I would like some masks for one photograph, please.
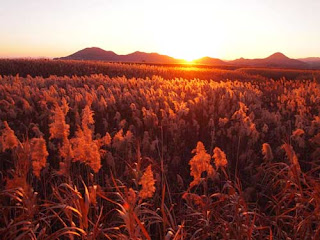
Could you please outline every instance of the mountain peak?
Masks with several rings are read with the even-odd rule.
[[[84,50],[104,50],[98,47],[88,47],[83,49]]]
[[[100,48],[96,47],[87,47],[89,48],[84,48],[84,49],[77,51],[80,52],[106,52],[106,51]]]
[[[193,61],[198,64],[211,65],[224,65],[227,63],[217,58],[213,58],[206,56],[207,57],[203,57],[195,60]]]
[[[63,59],[82,60],[89,60],[87,59],[94,60],[114,60],[117,55],[114,52],[110,51],[106,51],[100,48],[96,47],[89,47],[91,48],[86,48],[76,52],[66,57],[60,58]]]
[[[266,58],[269,59],[279,59],[277,60],[284,59],[289,59],[287,56],[280,52],[277,52],[273,54]]]
[[[119,55],[111,51],[107,51],[103,49],[96,47],[90,47],[81,50],[68,56],[59,59],[74,60],[93,60],[98,61],[121,62],[141,62],[156,63],[166,63],[170,64],[175,63],[181,63],[181,60],[170,57],[165,55],[161,55],[157,53],[148,53],[137,51],[130,54],[124,55]]]
[[[57,59],[76,60],[93,60],[98,61],[121,62],[151,63],[161,63],[170,64],[185,63],[185,61],[181,59],[176,59],[169,56],[158,54],[160,53],[147,53],[139,51],[124,55],[119,55],[111,51],[106,51],[98,47],[90,47],[81,50],[68,56]],[[218,66],[219,65],[233,65],[237,66],[260,67],[283,68],[296,68],[303,69],[311,67],[314,68],[318,67],[319,63],[314,59],[310,60],[311,63],[308,63],[308,58],[304,61],[300,61],[296,59],[289,58],[280,52],[276,52],[268,57],[259,59],[246,59],[242,58],[235,60],[226,62],[216,58],[206,57],[201,58],[194,61],[195,64],[212,65]]]

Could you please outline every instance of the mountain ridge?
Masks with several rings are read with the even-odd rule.
[[[288,57],[281,52],[277,52],[265,58],[248,59],[242,58],[229,61],[225,61],[218,58],[213,58],[208,56],[194,60],[193,63],[203,65],[230,65],[242,67],[242,66],[251,67],[259,67],[282,68],[307,69],[320,68],[320,58],[315,58],[293,59]],[[170,56],[160,54],[155,52],[149,53],[138,51],[129,54],[121,55],[117,54],[112,51],[107,51],[103,49],[96,47],[91,47],[89,48],[85,48],[65,57],[55,58],[55,60],[94,60],[98,61],[119,62],[153,63],[172,64],[177,64],[186,63],[186,61],[182,59],[177,59]]]
[[[181,59],[176,59],[172,57],[166,55],[162,55],[158,53],[148,53],[137,51],[129,54],[123,55],[119,55],[111,51],[107,51],[100,48],[94,47],[89,48],[85,48],[65,57],[55,58],[55,60],[96,60],[100,61],[119,62],[136,62],[143,63],[141,62],[156,63],[166,63],[170,64],[177,63],[181,63],[184,61]]]
[[[300,69],[301,68],[303,69],[308,68],[308,64],[302,61],[300,61],[296,59],[292,59],[288,57],[282,53],[278,52],[275,53],[265,58],[250,59],[246,59],[242,58],[231,61],[230,62],[231,64],[239,66],[260,67],[281,68],[296,68]]]

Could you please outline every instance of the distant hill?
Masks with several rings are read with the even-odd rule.
[[[112,61],[117,61],[119,55],[111,51],[106,51],[100,48],[94,47],[90,48],[86,48],[70,55],[68,56],[59,58],[59,59],[70,60],[93,60]]]
[[[266,58],[260,59],[246,59],[242,58],[228,62],[231,64],[241,66],[260,67],[281,68],[300,68],[304,69],[309,67],[310,66],[306,63],[302,61],[294,59],[289,58],[283,54],[279,52],[273,54]]]
[[[320,69],[320,58],[318,57],[311,57],[307,58],[303,58],[297,59],[308,64],[311,68]]]
[[[182,63],[183,61],[184,60],[174,58],[166,55],[161,55],[157,53],[148,53],[136,51],[136,52],[126,55],[119,55],[120,57],[120,61],[127,62],[138,62],[157,63],[166,63],[171,64]]]
[[[130,54],[124,55],[119,55],[111,51],[106,51],[100,48],[93,47],[91,48],[86,48],[75,53],[65,57],[57,58],[55,59],[68,60],[94,60],[114,62],[136,62],[143,63],[141,62],[152,63],[158,63],[173,64],[182,63],[184,60],[173,58],[169,56],[163,55],[156,53],[147,53],[138,51]]]
[[[193,61],[193,62],[197,64],[210,65],[226,65],[227,63],[220,59],[216,58],[206,57],[202,57],[204,58],[197,59]]]
[[[312,58],[296,59],[292,59],[284,55],[283,53],[278,52],[273,54],[266,58],[256,59],[246,59],[242,58],[230,61],[224,61],[218,58],[204,57],[193,61],[195,64],[204,65],[220,66],[227,65],[237,67],[254,67],[277,68],[307,69],[320,69],[320,58]],[[175,64],[185,63],[185,61],[181,59],[176,59],[172,57],[166,55],[162,55],[157,53],[149,53],[141,52],[137,51],[126,55],[119,55],[111,51],[106,51],[100,48],[94,47],[90,48],[86,48],[70,55],[65,57],[57,58],[55,59],[70,60],[89,60],[115,62],[125,62],[148,63]]]

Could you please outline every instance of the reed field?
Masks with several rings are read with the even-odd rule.
[[[200,239],[320,239],[320,71],[280,69],[218,67],[183,65],[157,65],[70,61],[36,60],[0,60],[0,239],[163,239],[167,240]]]

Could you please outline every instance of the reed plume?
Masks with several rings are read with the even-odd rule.
[[[144,173],[139,182],[139,185],[142,185],[142,189],[140,190],[139,195],[142,199],[151,198],[156,190],[154,184],[155,186],[155,181],[151,167],[151,165],[149,165],[146,169]]]
[[[269,144],[267,143],[263,143],[262,148],[262,152],[264,160],[268,162],[272,161],[274,157],[273,158],[273,153],[271,148]]]
[[[214,158],[214,162],[217,169],[221,168],[219,167],[225,168],[228,163],[226,156],[226,155],[219,147],[215,147],[213,151],[213,157],[211,158]]]
[[[6,151],[6,149],[12,149],[18,146],[18,142],[19,142],[16,136],[15,135],[14,131],[10,128],[7,122],[8,121],[5,121],[3,122],[5,127],[2,131],[1,133],[2,133],[0,138],[1,146],[2,146],[1,148],[2,152]]]
[[[40,173],[43,167],[44,168],[46,165],[46,160],[48,156],[49,155],[47,151],[46,144],[45,140],[41,137],[42,138],[35,138],[31,139],[30,143],[31,157],[33,173],[36,177],[40,178]]]
[[[193,176],[194,180],[190,183],[190,187],[194,186],[200,183],[201,179],[201,176],[203,172],[207,172],[208,177],[213,177],[215,173],[214,169],[210,163],[211,157],[206,151],[204,146],[202,142],[198,141],[196,148],[192,150],[192,153],[195,153],[195,155],[189,162],[190,168],[191,170],[190,175]]]

